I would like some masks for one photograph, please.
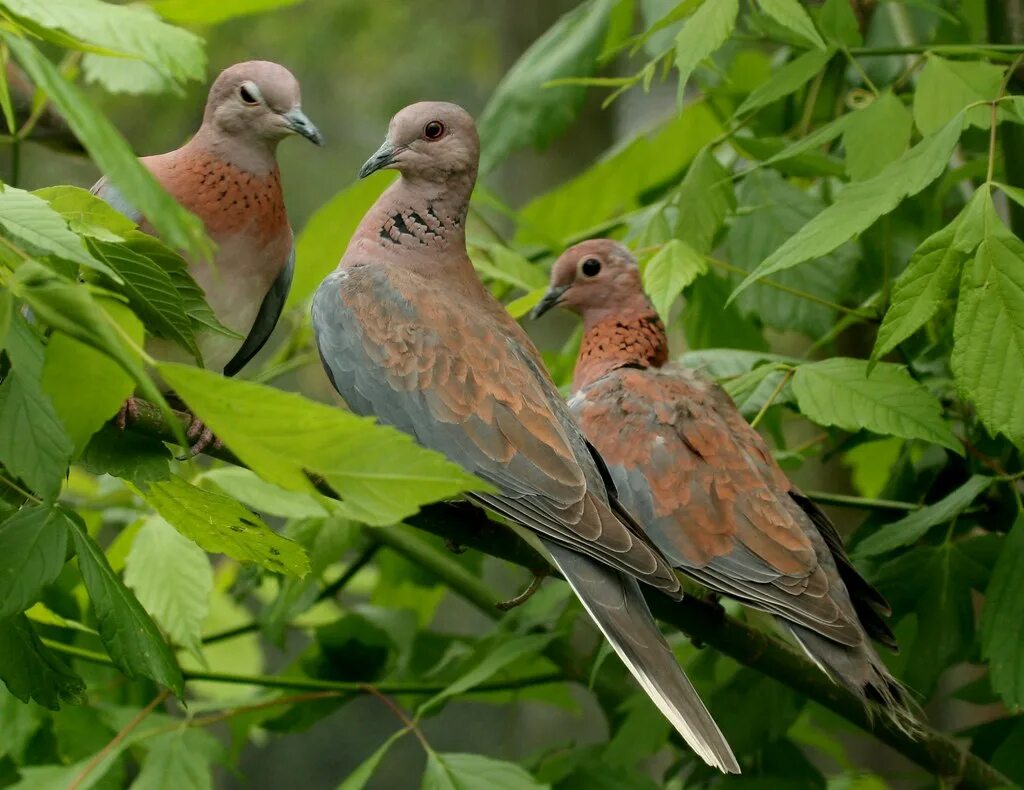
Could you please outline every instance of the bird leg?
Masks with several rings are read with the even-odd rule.
[[[139,419],[139,407],[134,396],[130,396],[124,402],[120,408],[115,418],[115,425],[122,432],[126,430],[130,421],[133,422]]]
[[[522,592],[511,599],[497,603],[495,607],[502,611],[508,611],[523,604],[528,600],[539,590],[542,583],[548,572],[546,571],[532,571],[533,577],[526,589]]]
[[[725,611],[724,607],[721,603],[721,595],[715,591],[708,591],[702,598],[704,602],[713,607],[719,615],[723,615]]]
[[[186,437],[193,442],[185,455],[181,456],[176,460],[188,460],[210,448],[217,450],[222,448],[223,444],[205,424],[193,415],[191,415],[191,421],[186,432]]]

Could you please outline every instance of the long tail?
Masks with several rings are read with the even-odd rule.
[[[877,654],[866,635],[860,645],[852,647],[840,644],[804,627],[782,620],[809,657],[835,682],[845,687],[866,703],[871,702],[876,706],[866,705],[869,713],[880,708],[902,729],[912,735],[920,729],[920,723],[914,712],[916,708],[907,691],[889,672]]]
[[[653,619],[635,579],[569,549],[543,541],[555,563],[605,637],[648,695],[693,750],[707,763],[725,773],[740,773],[739,765],[723,735],[684,673]]]

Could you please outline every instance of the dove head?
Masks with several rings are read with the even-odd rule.
[[[467,182],[471,185],[475,181],[479,159],[479,139],[472,116],[460,106],[445,102],[421,102],[406,107],[397,113],[390,122],[387,137],[378,151],[364,164],[359,174],[361,178],[382,169],[397,169],[407,181],[449,186],[454,182]]]
[[[231,66],[221,73],[211,87],[205,110],[203,125],[205,132],[215,138],[229,159],[244,158],[245,149],[273,152],[280,140],[293,134],[298,134],[318,145],[322,144],[321,134],[302,110],[299,83],[289,70],[278,64],[266,61],[248,61]],[[244,155],[231,157],[232,153]]]
[[[533,310],[532,317],[536,318],[558,305],[580,315],[587,323],[623,313],[637,311],[646,312],[652,309],[642,287],[639,270],[636,260],[624,245],[610,239],[596,239],[583,242],[568,249],[561,255],[552,268],[550,285],[546,294]]]

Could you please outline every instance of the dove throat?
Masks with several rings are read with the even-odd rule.
[[[443,183],[412,179],[402,176],[385,191],[364,218],[354,235],[346,258],[361,258],[367,253],[384,251],[401,255],[401,259],[416,260],[422,255],[436,262],[466,260],[465,225],[474,178],[451,177]]]
[[[573,382],[573,390],[578,391],[618,368],[631,367],[644,369],[663,366],[668,361],[668,343],[663,323],[652,307],[646,307],[594,318],[588,316],[584,322],[584,332]]]

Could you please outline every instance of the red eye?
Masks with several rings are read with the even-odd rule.
[[[436,140],[442,137],[445,131],[444,125],[439,121],[434,120],[425,125],[423,134],[425,138],[429,140]]]

